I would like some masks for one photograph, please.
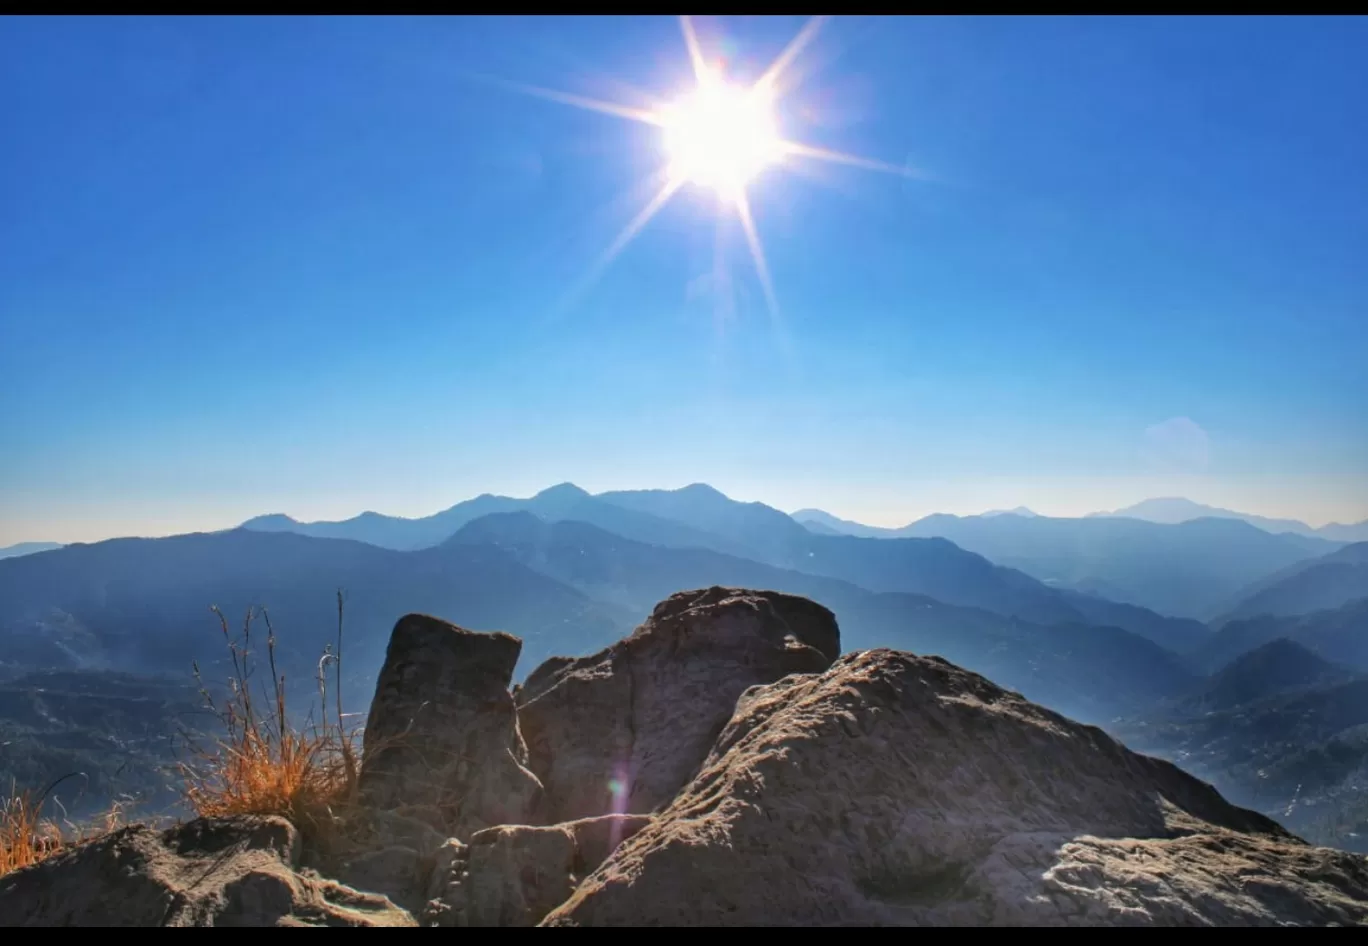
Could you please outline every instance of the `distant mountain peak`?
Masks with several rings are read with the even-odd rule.
[[[0,559],[5,558],[17,557],[43,551],[55,550],[62,547],[62,543],[31,541],[18,543],[0,549]]]
[[[1208,709],[1227,709],[1251,703],[1280,693],[1343,682],[1355,676],[1349,669],[1326,660],[1302,644],[1281,636],[1239,655],[1210,677],[1202,689],[1188,704]]]
[[[708,484],[700,482],[693,483],[681,488],[678,492],[688,494],[713,497],[728,498],[724,493]]]
[[[1039,515],[1027,507],[1018,506],[1008,510],[991,510],[981,514],[982,517],[990,517],[1006,515],[1013,515],[1028,518],[1035,518]]]
[[[581,499],[590,498],[590,494],[585,490],[572,483],[567,481],[546,488],[535,495],[533,499]]]
[[[283,513],[275,513],[258,516],[247,520],[239,528],[251,529],[261,531],[275,529],[287,529],[300,525],[299,521]]]
[[[1143,500],[1133,505],[1110,512],[1091,513],[1089,517],[1134,518],[1162,524],[1179,524],[1196,519],[1229,519],[1240,520],[1264,531],[1276,534],[1288,532],[1310,537],[1321,537],[1336,541],[1353,541],[1361,536],[1368,537],[1368,523],[1346,526],[1332,525],[1316,529],[1299,520],[1266,517],[1203,504],[1183,497],[1159,497]]]

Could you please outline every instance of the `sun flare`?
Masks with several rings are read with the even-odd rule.
[[[778,304],[746,187],[760,174],[791,159],[819,161],[910,177],[921,177],[922,173],[906,165],[894,165],[781,137],[775,110],[783,90],[794,85],[784,77],[829,16],[814,16],[752,85],[740,87],[727,81],[721,67],[714,68],[704,54],[690,18],[681,15],[680,24],[694,79],[693,87],[673,102],[639,107],[544,88],[516,85],[522,91],[579,108],[653,126],[661,131],[666,162],[654,180],[655,193],[623,229],[594,266],[590,276],[596,277],[642,230],[684,185],[691,184],[715,191],[723,208],[735,213],[743,231],[771,315],[777,318]]]
[[[772,98],[764,86],[742,87],[730,84],[712,73],[703,73],[695,89],[661,111],[664,145],[669,161],[668,175],[672,181],[691,183],[712,189],[725,199],[735,201],[743,195],[745,187],[767,167],[779,161],[783,155],[783,141],[778,131]]]

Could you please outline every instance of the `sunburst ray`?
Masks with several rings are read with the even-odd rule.
[[[704,59],[699,42],[690,17],[686,15],[680,17],[680,24],[690,62],[696,82],[701,83],[707,81],[711,74]]]
[[[695,85],[692,112],[686,125],[688,133],[699,136],[682,152],[694,157],[699,150],[716,149],[715,162],[681,162],[679,153],[658,174],[659,187],[596,261],[574,295],[582,293],[642,231],[686,183],[703,183],[716,189],[723,204],[731,207],[738,217],[772,319],[782,338],[782,322],[774,282],[745,186],[767,163],[794,168],[787,159],[810,160],[923,180],[931,178],[925,171],[906,165],[898,165],[780,137],[773,131],[763,160],[756,161],[753,137],[757,129],[769,128],[773,116],[770,110],[786,90],[783,81],[831,16],[813,16],[753,84],[745,89],[734,88],[708,63],[691,17],[679,16],[679,24]],[[501,82],[505,87],[554,102],[663,129],[667,143],[677,144],[680,102],[638,107],[531,85]],[[748,110],[740,121],[734,107],[713,113],[699,110],[709,107],[718,110],[717,96],[732,96],[735,107],[743,104],[736,97],[763,96],[765,111],[757,122]],[[731,161],[733,173],[711,173]],[[693,177],[678,174],[680,165],[693,168]],[[749,108],[756,105],[750,98],[743,99]]]
[[[777,299],[765,254],[751,210],[749,200],[743,192],[735,197],[735,206],[757,273],[767,305],[772,317],[779,319],[779,308]]]
[[[893,164],[833,150],[817,147],[800,142],[786,140],[780,144],[786,155],[806,158],[918,179],[928,179],[930,175],[915,167]]]
[[[780,84],[780,80],[806,46],[813,40],[820,29],[831,17],[826,15],[813,16],[799,33],[790,42],[754,84],[758,87],[766,87],[778,98],[784,90]]]
[[[586,110],[614,116],[649,125],[661,126],[663,122],[660,103],[654,103],[652,108],[641,108],[538,86],[501,79],[492,78],[488,80],[513,91]]]

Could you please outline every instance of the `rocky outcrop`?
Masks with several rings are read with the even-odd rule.
[[[508,633],[475,633],[426,615],[410,614],[395,624],[364,732],[360,792],[367,805],[382,810],[411,805],[439,810],[447,834],[463,837],[488,826],[525,823],[537,806],[543,786],[526,767],[527,753],[509,687],[522,642]]]
[[[432,876],[429,903],[423,925],[469,927],[531,927],[571,895],[581,880],[599,865],[624,841],[650,822],[649,815],[610,815],[549,826],[504,826],[477,832],[466,845],[452,840]]]
[[[1134,754],[1099,730],[1061,717],[940,659],[877,649],[843,657],[824,674],[792,677],[747,691],[697,777],[647,826],[623,845],[542,923],[549,926],[726,925],[1312,925],[1368,923],[1368,862],[1361,856],[1310,847],[1262,816],[1228,804],[1210,787],[1162,761]]]
[[[840,652],[839,628],[831,611],[807,599],[778,593],[715,587],[673,595],[658,605],[648,619],[627,638],[593,656],[577,659],[554,658],[534,671],[516,695],[521,726],[528,743],[531,768],[546,786],[540,821],[560,822],[614,813],[644,813],[666,804],[693,777],[734,710],[737,698],[751,686],[774,682],[789,674],[822,672]]]
[[[1209,785],[941,659],[882,649],[839,656],[841,638],[832,612],[806,599],[764,591],[713,588],[673,595],[630,636],[591,658],[553,658],[511,694],[508,685],[521,644],[508,634],[477,634],[426,616],[408,615],[395,627],[365,736],[360,807],[337,811],[336,843],[311,862],[333,880],[302,867],[296,830],[277,817],[198,821],[167,831],[130,827],[0,879],[0,926],[751,926],[1368,925],[1368,858],[1307,845],[1261,815],[1230,805]]]
[[[160,832],[146,826],[133,826],[53,857],[37,865],[0,878],[0,927],[313,926],[331,927],[416,926],[413,917],[380,895],[363,893],[298,868],[299,836],[290,823],[278,818],[245,818],[211,821],[200,820]]]

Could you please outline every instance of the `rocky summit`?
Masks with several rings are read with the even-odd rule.
[[[1187,926],[1368,925],[1368,858],[1309,845],[1263,816],[1227,803],[1212,787],[1165,762],[1132,752],[1099,730],[1059,715],[937,657],[880,649],[842,654],[836,615],[811,600],[772,592],[714,587],[672,595],[631,635],[591,657],[551,659],[510,690],[522,642],[507,634],[474,632],[419,614],[396,624],[370,711],[360,781],[372,842],[327,872],[305,861],[294,826],[276,817],[193,822],[163,831],[130,827],[0,879],[0,925],[531,926]]]

